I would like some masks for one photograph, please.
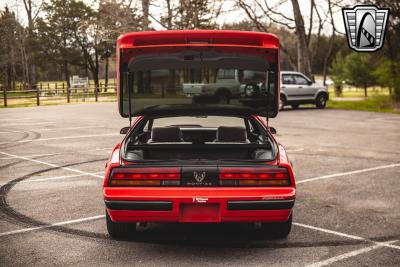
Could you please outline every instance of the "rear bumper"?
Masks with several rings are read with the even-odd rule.
[[[295,188],[125,188],[109,187],[104,189],[104,194],[107,211],[113,221],[118,222],[235,222],[286,221],[290,216],[295,199]]]

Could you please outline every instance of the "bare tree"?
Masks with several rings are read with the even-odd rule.
[[[237,5],[242,8],[248,17],[254,24],[259,31],[266,32],[270,32],[269,24],[263,21],[263,18],[267,17],[273,17],[269,12],[270,9],[268,5],[267,5],[265,10],[259,2],[257,2],[257,8],[249,5],[247,1],[242,0],[238,0]],[[283,52],[287,55],[289,64],[293,69],[297,69],[296,59],[291,55],[286,47],[284,43],[280,43],[280,47]],[[272,21],[289,29],[293,29],[292,25],[287,23],[283,23],[280,21],[272,18]],[[262,14],[259,15],[257,10],[262,10]],[[282,18],[286,18],[286,15],[281,14]],[[292,20],[291,18],[287,20]],[[275,14],[277,13],[272,13]]]
[[[33,32],[35,27],[35,22],[38,15],[42,8],[44,1],[42,0],[38,1],[28,0],[23,0],[24,7],[27,15],[28,25],[27,29],[28,33],[27,37],[27,41],[23,41],[25,54],[24,59],[27,62],[24,62],[24,67],[27,68],[25,72],[26,72],[26,77],[29,88],[36,83],[36,71],[35,64],[33,64],[33,56],[34,52],[32,48],[32,44],[34,36]]]
[[[295,32],[298,40],[297,46],[298,62],[297,60],[298,69],[308,77],[312,77],[311,63],[310,52],[307,39],[311,37],[307,37],[305,29],[303,17],[301,13],[299,5],[298,0],[291,0],[292,3],[295,22],[295,26],[296,30]]]
[[[289,62],[292,67],[302,72],[313,79],[311,64],[311,58],[318,52],[321,32],[326,20],[325,15],[321,15],[321,11],[317,6],[314,0],[310,0],[310,8],[308,28],[307,30],[306,28],[303,16],[301,12],[298,0],[291,0],[291,4],[293,11],[293,17],[290,17],[286,14],[278,11],[280,6],[288,2],[288,0],[281,0],[274,6],[270,5],[267,0],[255,0],[251,2],[243,0],[237,0],[236,3],[244,11],[247,16],[256,26],[259,30],[267,32],[271,27],[272,24],[278,25],[286,28],[289,30],[294,31],[297,39],[297,59],[294,58],[289,52],[285,45],[281,43],[281,49],[288,57]],[[313,35],[314,22],[317,22],[318,27],[317,34]],[[312,40],[315,36],[315,46]]]
[[[324,58],[323,69],[323,85],[326,85],[326,80],[328,68],[328,64],[331,57],[333,53],[333,48],[336,34],[336,29],[333,15],[332,6],[332,0],[328,0],[328,6],[330,18],[331,22],[332,30],[331,36],[329,42],[329,47],[327,52]]]
[[[166,0],[167,11],[167,15],[165,19],[167,25],[167,29],[172,29],[173,25],[172,27],[173,12],[171,2],[171,0]]]
[[[147,31],[149,28],[149,23],[150,25],[149,18],[149,14],[150,0],[142,0],[142,7],[143,17],[142,21],[143,25],[143,30]]]

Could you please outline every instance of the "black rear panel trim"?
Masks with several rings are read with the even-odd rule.
[[[228,210],[281,210],[293,208],[295,200],[261,200],[259,201],[228,201],[227,206]]]
[[[105,204],[108,209],[113,210],[139,210],[143,211],[147,210],[152,211],[171,211],[172,209],[172,202],[170,201],[117,201],[105,200]]]

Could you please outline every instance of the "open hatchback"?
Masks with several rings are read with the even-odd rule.
[[[263,232],[283,238],[291,232],[292,210],[295,198],[295,182],[292,169],[284,149],[274,138],[261,117],[274,117],[278,114],[279,92],[279,41],[276,36],[264,33],[231,31],[195,31],[170,31],[131,33],[123,35],[117,40],[117,69],[119,112],[124,117],[134,118],[130,128],[121,129],[126,135],[123,141],[116,146],[107,164],[104,185],[104,198],[106,206],[107,229],[112,237],[122,237],[134,234],[138,222],[261,222]]]

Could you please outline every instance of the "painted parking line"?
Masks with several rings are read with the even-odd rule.
[[[304,151],[304,148],[299,148],[295,149],[287,149],[286,152],[291,153],[295,152],[299,152]]]
[[[364,248],[356,250],[346,253],[324,260],[317,262],[315,262],[309,265],[306,265],[306,267],[320,267],[332,264],[333,263],[352,257],[378,249],[384,247],[382,244],[378,244]],[[391,244],[396,242],[399,240],[392,240],[394,241],[383,242],[383,244]]]
[[[37,142],[55,140],[71,139],[88,138],[96,137],[113,136],[118,136],[121,134],[117,133],[111,133],[107,134],[102,134],[88,135],[70,136],[58,137],[48,138],[44,138],[29,140],[23,140],[11,142],[8,142],[0,143],[0,145],[13,144],[18,143]]]
[[[25,120],[29,120],[38,119],[36,118],[10,118],[8,119],[0,119],[0,122],[9,121],[18,121]]]
[[[52,156],[61,155],[77,153],[76,151],[71,151],[67,152],[53,153],[40,154],[36,154],[25,156],[27,158],[41,157],[48,156]],[[84,150],[84,152],[88,152],[101,151],[107,150],[111,151],[113,149],[110,147],[106,148],[99,148],[87,150]],[[15,159],[15,157],[0,157],[0,160],[4,160]],[[108,154],[108,151],[107,152]]]
[[[0,125],[3,127],[14,126],[18,126],[35,125],[39,125],[50,124],[54,124],[57,122],[29,122],[25,123],[18,123],[4,124]]]
[[[294,225],[312,230],[330,234],[343,237],[345,238],[363,241],[373,243],[376,245],[380,245],[384,247],[387,247],[396,249],[400,250],[400,246],[386,243],[384,242],[379,242],[369,239],[358,236],[348,234],[323,228],[318,227],[305,224],[299,223],[294,222],[293,225]]]
[[[71,171],[77,173],[91,176],[96,177],[101,179],[105,178],[103,176],[93,173],[91,173],[75,169],[69,167],[65,167],[58,165],[42,161],[25,157],[11,154],[4,152],[0,152],[0,154],[2,154],[9,157],[13,157],[18,159],[22,159],[28,161],[34,162],[40,164],[45,165],[56,168]]]
[[[79,126],[71,127],[53,128],[47,128],[31,129],[31,128],[28,130],[33,131],[40,131],[40,132],[44,131],[48,131],[65,130],[69,130],[84,129],[99,128],[103,128],[106,126],[102,125],[94,125],[90,126]]]
[[[29,179],[17,182],[11,184],[21,184],[26,183],[43,182],[55,180],[59,180],[72,178],[79,177],[83,177],[88,176],[85,174],[76,174],[72,175],[67,175],[51,177],[34,179]],[[100,172],[93,173],[96,174],[100,174],[98,175],[104,174],[104,171]],[[0,187],[6,184],[8,183],[0,183]]]
[[[328,175],[310,178],[304,179],[305,180],[296,181],[296,184],[300,184],[314,181],[337,177],[350,175],[362,173],[379,170],[389,168],[400,167],[400,163],[395,163],[393,164],[385,165],[369,168],[346,172],[339,173]]]
[[[50,228],[58,226],[60,226],[72,224],[79,223],[96,220],[101,219],[105,217],[105,215],[99,215],[95,216],[84,218],[73,220],[65,221],[57,223],[46,225],[35,227],[26,228],[22,229],[16,230],[0,233],[0,237],[8,236],[23,233]]]
[[[39,128],[37,129],[33,128],[29,128],[29,131],[37,131],[41,132],[48,131],[65,130],[69,130],[86,129],[99,128],[103,128],[106,126],[102,125],[93,125],[91,126],[79,126],[71,127],[53,128]],[[0,131],[0,134],[19,133],[26,133],[26,131],[19,131],[11,130],[9,131]]]
[[[14,130],[10,130],[8,131],[0,131],[0,134],[4,134],[17,133],[27,133],[24,131],[18,131]]]

